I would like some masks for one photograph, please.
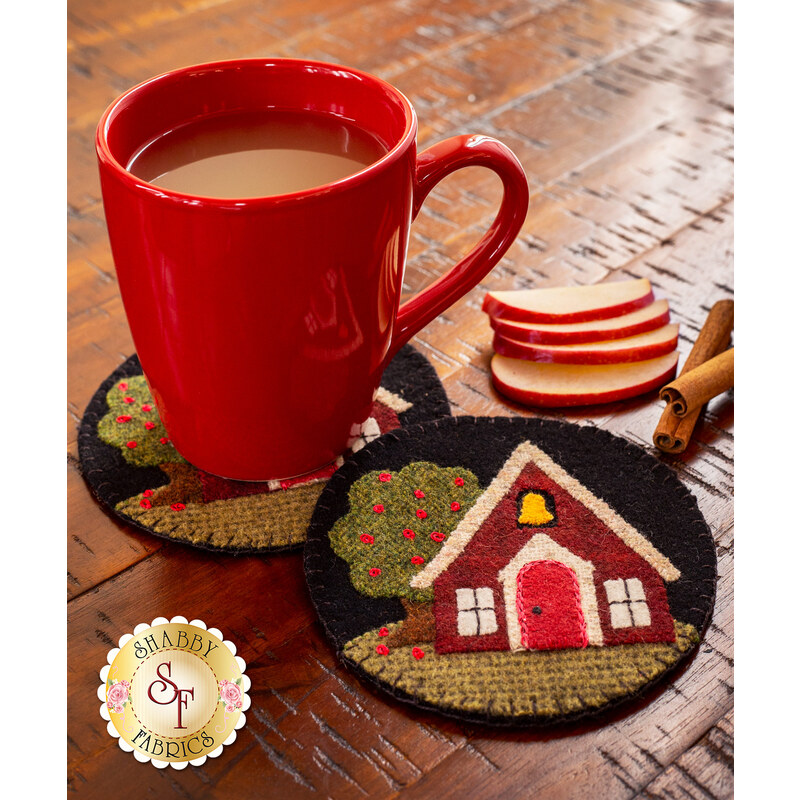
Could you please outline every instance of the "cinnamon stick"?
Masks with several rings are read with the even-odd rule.
[[[733,326],[734,314],[734,305],[732,300],[721,300],[714,304],[681,371],[681,376],[696,368],[723,351],[728,347]],[[669,404],[667,405],[654,432],[653,439],[655,445],[664,452],[677,454],[685,451],[703,407],[698,408],[682,417],[675,416]]]
[[[680,377],[661,389],[660,397],[671,404],[671,410],[677,417],[683,417],[688,413],[700,408],[711,399],[731,388],[734,384],[734,348],[730,348],[692,370],[682,373]]]

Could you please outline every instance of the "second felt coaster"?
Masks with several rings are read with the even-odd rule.
[[[305,551],[306,576],[320,619],[343,661],[363,678],[404,701],[466,720],[503,725],[541,725],[601,714],[641,695],[675,669],[697,646],[711,616],[715,593],[716,561],[714,541],[694,499],[669,468],[629,442],[597,428],[536,419],[456,417],[386,433],[349,459],[323,490],[312,519]]]
[[[334,464],[303,477],[287,481],[247,482],[222,479],[198,469],[184,460],[170,442],[148,388],[138,359],[134,354],[101,384],[85,411],[78,439],[81,470],[97,499],[127,523],[161,537],[207,549],[234,552],[268,552],[300,546],[304,542],[307,526],[319,494],[338,465]],[[354,450],[391,429],[450,414],[448,399],[433,367],[418,351],[406,344],[386,368],[373,408]],[[287,424],[302,424],[302,420],[288,420]]]

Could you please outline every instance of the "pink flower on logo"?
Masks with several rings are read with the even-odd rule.
[[[124,708],[123,704],[116,704],[113,709],[115,713],[121,714],[123,712]]]
[[[220,700],[225,703],[225,710],[230,713],[242,706],[242,692],[240,687],[236,684],[223,679],[219,684]]]
[[[115,711],[119,705],[120,708],[127,701],[129,694],[129,684],[126,682],[116,682],[108,689],[107,696],[109,707],[113,706]]]

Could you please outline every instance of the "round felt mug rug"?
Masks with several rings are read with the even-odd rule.
[[[456,417],[386,433],[346,461],[323,490],[311,521],[305,552],[306,576],[318,614],[344,663],[368,681],[404,701],[469,721],[508,725],[539,725],[598,715],[638,697],[676,668],[697,646],[712,614],[716,581],[716,555],[712,537],[694,499],[669,468],[639,448],[601,429],[538,419]]]
[[[105,380],[94,395],[82,419],[78,441],[81,470],[95,496],[125,522],[161,537],[208,549],[237,552],[268,552],[302,546],[313,508],[326,483],[339,465],[333,464],[314,473],[290,481],[246,482],[222,479],[198,469],[185,461],[171,444],[144,379],[137,355],[133,355]],[[373,408],[354,451],[391,429],[450,414],[446,395],[433,367],[419,352],[407,344],[386,368]]]

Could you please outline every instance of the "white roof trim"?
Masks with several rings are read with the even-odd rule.
[[[680,577],[680,571],[644,537],[601,499],[597,497],[561,467],[539,448],[527,441],[516,448],[493,481],[464,517],[437,555],[410,582],[411,587],[420,589],[430,587],[436,578],[446,570],[460,554],[516,480],[526,465],[532,461],[550,478],[561,486],[591,511],[627,545],[650,564],[665,581],[674,581]]]
[[[528,441],[516,448],[489,486],[463,518],[436,556],[430,561],[426,567],[415,575],[409,584],[414,588],[428,588],[439,575],[445,571],[466,546],[513,484],[525,466],[534,456],[533,447]]]
[[[414,404],[381,386],[376,390],[375,400],[379,401],[397,413],[402,413],[411,408]]]

